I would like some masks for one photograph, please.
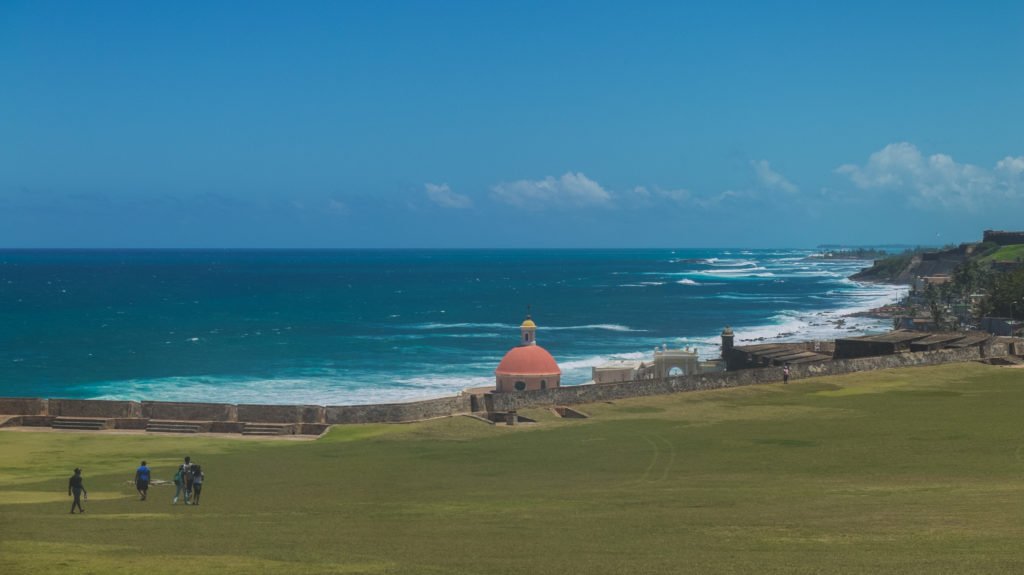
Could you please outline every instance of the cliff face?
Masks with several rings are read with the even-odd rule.
[[[950,275],[956,267],[968,259],[973,252],[974,244],[964,244],[956,248],[937,252],[932,252],[901,254],[875,261],[874,265],[850,276],[851,280],[881,283],[912,284],[916,276]]]

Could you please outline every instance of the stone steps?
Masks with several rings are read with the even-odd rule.
[[[84,430],[97,431],[107,427],[107,420],[100,418],[84,418],[56,417],[50,424],[53,429],[70,430]]]
[[[146,432],[181,433],[197,433],[201,430],[200,425],[196,424],[174,421],[150,421],[146,427]]]
[[[241,434],[246,435],[272,436],[292,434],[292,424],[262,424],[246,423]]]

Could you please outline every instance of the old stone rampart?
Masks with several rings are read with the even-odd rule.
[[[1007,245],[1024,244],[1024,231],[1009,231],[985,230],[983,233],[983,241],[995,243],[1003,246]]]
[[[326,423],[333,424],[396,422],[407,422],[446,416],[461,413],[467,413],[471,411],[469,395],[456,396],[406,403],[347,406],[326,406]]]
[[[237,417],[238,421],[265,423],[323,423],[325,407],[310,405],[237,405]]]
[[[494,412],[504,412],[532,407],[579,404],[692,391],[709,390],[781,382],[782,367],[766,367],[733,371],[689,375],[674,378],[561,387],[552,389],[472,396],[468,394],[404,403],[338,406],[292,405],[254,405],[21,398],[0,398],[0,415],[12,416],[4,424],[45,425],[55,417],[91,417],[111,419],[118,428],[145,428],[144,422],[151,419],[203,422],[203,431],[240,433],[247,423],[293,424],[296,430],[315,432],[330,424],[391,423],[410,422],[483,410]],[[1016,341],[1010,338],[993,338],[983,346],[838,360],[791,366],[791,380],[874,370],[973,361],[988,357],[1000,357],[1018,351]]]
[[[491,394],[486,397],[488,411],[507,411],[529,407],[591,403],[636,397],[774,383],[781,382],[783,375],[781,366],[751,369],[684,376],[662,380],[642,380],[638,381],[565,387],[546,390],[501,394]],[[978,360],[984,356],[978,347],[933,351],[830,361],[808,364],[798,364],[791,367],[791,379],[843,374],[871,370],[961,362]]]
[[[230,404],[207,403],[163,402],[143,401],[142,406],[142,417],[150,419],[161,420],[227,421],[237,421],[237,406]]]
[[[141,406],[139,402],[125,401],[93,400],[61,399],[49,399],[47,415],[63,417],[110,418],[136,418],[141,417]]]

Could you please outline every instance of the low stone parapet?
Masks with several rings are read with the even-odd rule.
[[[36,398],[0,398],[0,414],[11,415],[46,415],[48,412],[48,400]]]
[[[237,420],[256,423],[324,423],[325,408],[321,406],[307,405],[237,405]]]
[[[144,401],[142,405],[142,417],[161,420],[198,421],[237,421],[237,410],[234,404],[209,403],[173,402],[166,402]]]
[[[48,404],[48,415],[62,417],[122,418],[136,418],[141,417],[141,408],[139,402],[127,401],[93,400],[71,399],[49,399]]]
[[[415,421],[470,412],[470,398],[466,395],[403,403],[348,406],[329,406],[325,408],[326,414],[326,423],[331,424],[404,422]]]

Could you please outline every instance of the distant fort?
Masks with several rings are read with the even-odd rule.
[[[986,230],[983,233],[983,242],[988,242],[995,243],[1002,246],[1020,244],[1024,244],[1024,231],[1008,231]]]

